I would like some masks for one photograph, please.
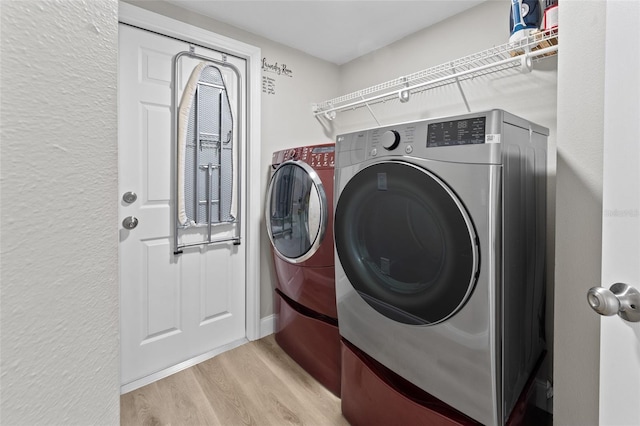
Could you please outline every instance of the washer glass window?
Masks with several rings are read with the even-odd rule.
[[[294,161],[281,164],[272,177],[268,192],[267,209],[267,226],[272,245],[280,256],[292,261],[299,262],[307,259],[317,250],[326,228],[326,215],[323,211],[326,207],[326,197],[321,183],[314,170],[305,163]]]
[[[424,325],[441,322],[461,308],[471,293],[477,277],[479,255],[472,223],[462,204],[451,190],[436,175],[408,163],[398,162],[382,162],[364,169],[351,178],[339,196],[334,225],[336,248],[340,262],[351,283],[365,301],[380,313],[399,322]]]

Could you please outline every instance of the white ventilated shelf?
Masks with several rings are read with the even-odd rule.
[[[330,120],[335,118],[336,112],[372,105],[377,103],[395,99],[405,102],[410,99],[411,94],[441,86],[455,83],[491,73],[513,69],[525,72],[531,71],[533,63],[557,54],[558,48],[558,28],[547,31],[534,33],[520,40],[502,45],[433,67],[329,100],[311,105],[315,116],[323,116]]]

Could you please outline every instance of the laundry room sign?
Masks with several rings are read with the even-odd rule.
[[[263,73],[262,80],[262,92],[271,95],[276,95],[276,77],[286,77],[293,78],[293,70],[284,63],[274,62],[270,62],[265,56],[262,60],[262,69]]]

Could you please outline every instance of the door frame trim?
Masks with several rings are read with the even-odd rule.
[[[261,140],[260,136],[261,122],[260,98],[261,88],[261,49],[256,47],[156,13],[120,1],[118,14],[119,22],[196,44],[214,50],[230,53],[247,61],[247,90],[246,149],[246,164],[247,201],[245,218],[246,270],[246,294],[245,298],[246,320],[246,338],[250,341],[260,339],[260,230],[260,223],[262,210],[260,200]]]

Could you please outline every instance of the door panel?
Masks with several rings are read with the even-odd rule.
[[[216,266],[224,263],[228,257],[227,250],[216,248],[209,249],[209,256],[200,259],[201,267],[200,294],[201,292],[200,315],[199,320],[201,324],[208,322],[220,321],[230,314],[228,310],[229,289],[225,283],[233,281],[233,275],[231,270],[227,268],[220,268]],[[212,285],[207,285],[207,283],[212,283]]]
[[[170,198],[171,188],[171,169],[165,166],[171,163],[172,156],[171,139],[165,136],[171,134],[171,110],[166,106],[142,104],[142,114],[141,120],[144,131],[141,139],[145,141],[143,157],[146,157],[146,178],[144,184],[146,188],[147,201],[167,202]]]
[[[143,286],[144,292],[141,299],[148,301],[142,307],[146,309],[146,333],[144,340],[152,338],[156,339],[164,335],[180,330],[180,291],[178,270],[175,264],[171,264],[170,255],[171,251],[165,239],[141,242],[144,253],[142,261],[146,268],[146,272]],[[157,285],[165,280],[168,285]]]
[[[121,24],[119,28],[119,186],[121,195],[129,191],[137,193],[137,200],[131,204],[119,199],[120,220],[132,215],[140,221],[134,229],[120,229],[121,343],[121,384],[126,385],[245,337],[245,245],[224,244],[187,249],[180,255],[174,255],[173,238],[175,230],[175,151],[172,119],[172,57],[179,52],[189,50],[187,43]],[[179,95],[198,61],[189,59],[182,61],[178,73]],[[223,70],[223,76],[230,91],[230,103],[242,102],[242,115],[247,103],[237,98],[235,74]],[[182,240],[202,241],[207,227],[188,229]],[[214,237],[234,234],[236,224],[214,227]],[[219,60],[222,54],[198,47],[196,52]],[[245,69],[244,60],[228,57],[241,70]]]
[[[605,108],[603,184],[602,286],[608,288],[616,282],[626,283],[640,290],[640,190],[640,122],[640,84],[638,80],[640,63],[640,2],[608,1],[607,5],[605,75]],[[640,322],[630,323],[615,315],[601,318],[600,379],[600,425],[640,425]]]

